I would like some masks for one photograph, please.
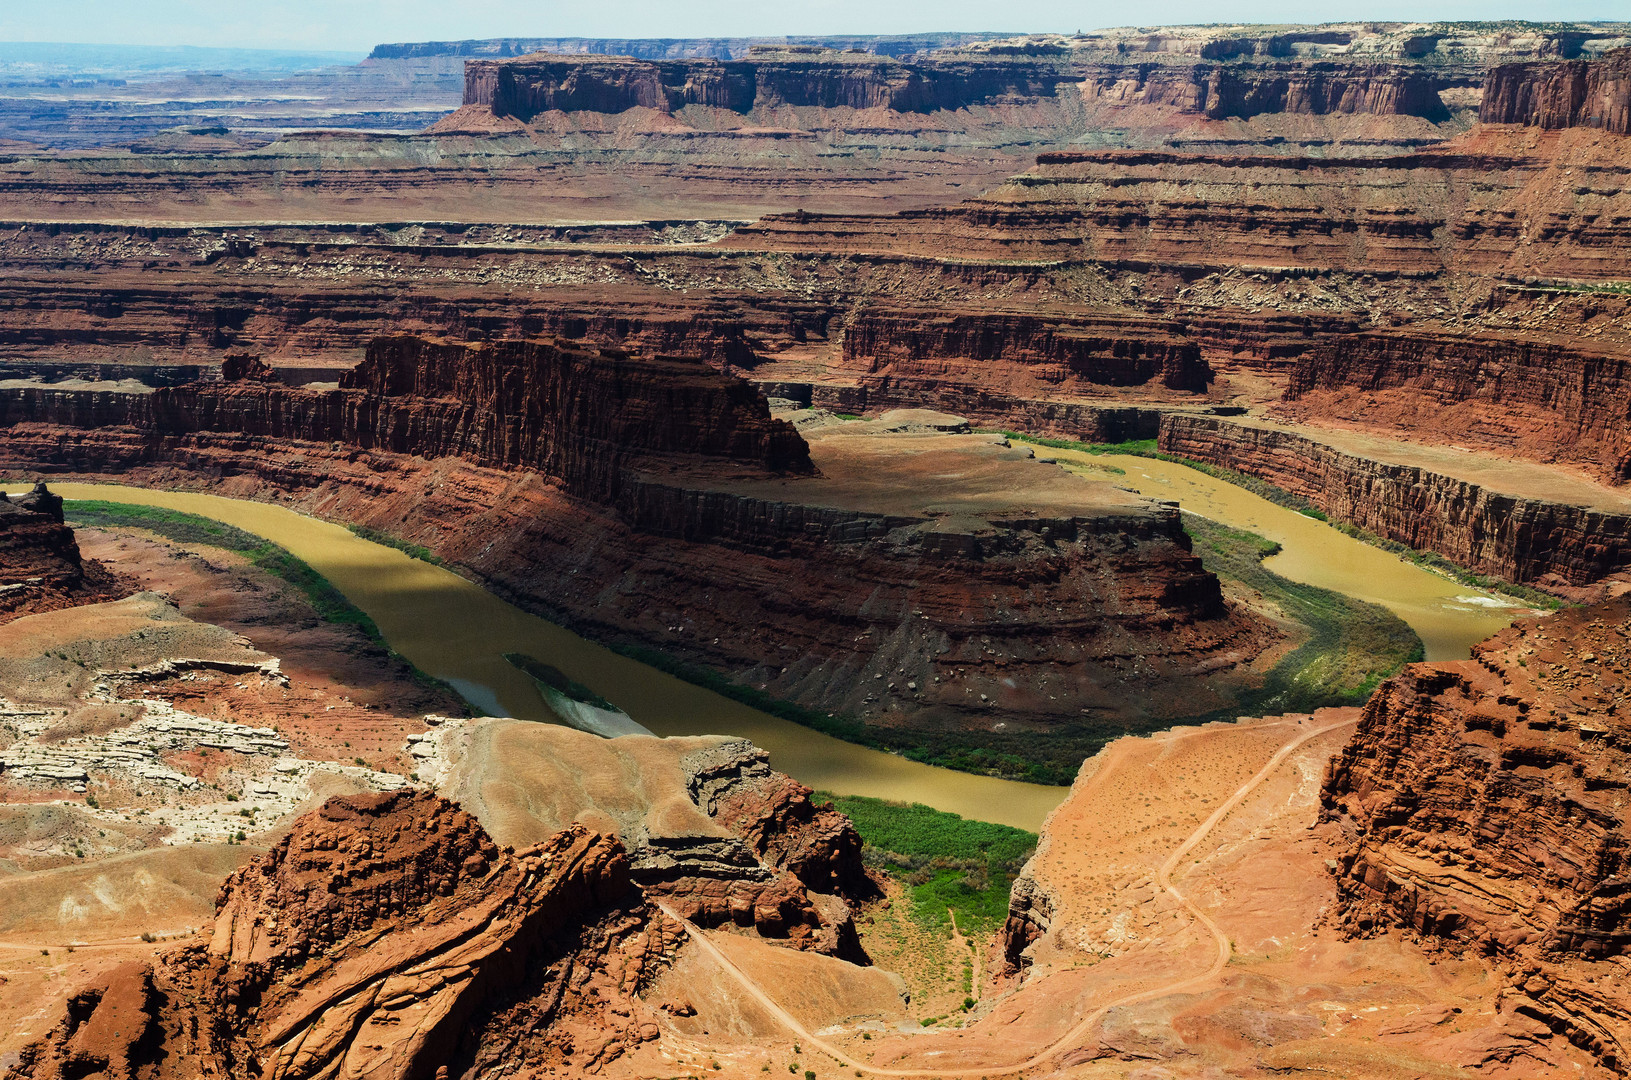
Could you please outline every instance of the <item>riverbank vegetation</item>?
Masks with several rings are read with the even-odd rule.
[[[320,618],[331,623],[352,626],[362,633],[370,642],[410,668],[416,681],[441,690],[457,700],[459,696],[450,685],[425,673],[391,649],[374,620],[352,602],[315,569],[279,545],[241,529],[200,515],[155,506],[95,500],[67,500],[64,504],[65,518],[75,527],[135,528],[147,531],[178,543],[212,546],[241,555],[255,567],[290,584],[302,594]]]
[[[365,540],[401,551],[410,557],[440,567],[447,566],[446,562],[427,547],[412,543],[394,535],[372,527],[348,523],[346,527],[355,535]]]
[[[1007,826],[971,820],[925,806],[857,796],[818,795],[851,819],[864,843],[863,856],[869,866],[885,871],[902,883],[916,919],[930,928],[947,928],[952,917],[964,933],[994,932],[1006,918],[1012,882],[1036,847],[1037,834]]]
[[[1184,514],[1184,525],[1205,568],[1223,579],[1240,583],[1273,605],[1285,618],[1306,628],[1308,637],[1267,672],[1261,687],[1243,693],[1235,704],[1213,718],[1231,718],[1363,703],[1380,682],[1406,664],[1423,659],[1423,643],[1411,627],[1387,609],[1335,591],[1292,581],[1263,567],[1263,560],[1279,552],[1280,545],[1263,537],[1191,514]]]

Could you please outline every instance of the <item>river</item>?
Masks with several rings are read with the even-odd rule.
[[[1388,608],[1414,629],[1422,640],[1427,660],[1466,660],[1471,647],[1531,609],[1509,598],[1466,586],[1350,536],[1321,521],[1270,502],[1242,488],[1180,464],[1130,455],[1095,455],[1039,448],[1039,456],[1052,457],[1096,478],[1107,478],[1149,496],[1177,501],[1183,509],[1237,528],[1246,529],[1282,544],[1282,552],[1264,561],[1265,567],[1290,580],[1323,587]],[[1123,471],[1107,477],[1104,466]]]
[[[426,672],[451,682],[478,710],[545,722],[554,720],[530,677],[501,658],[506,651],[539,657],[618,705],[659,736],[721,734],[745,737],[769,752],[772,764],[812,787],[840,793],[918,802],[970,818],[1036,830],[1067,789],[953,772],[851,744],[777,718],[645,666],[515,607],[454,573],[358,537],[342,526],[304,516],[280,506],[197,493],[169,492],[110,485],[53,482],[52,488],[65,497],[161,506],[209,517],[273,541],[311,565],[375,621],[391,646]],[[1115,482],[1161,497],[1177,499],[1187,508],[1277,540],[1287,549],[1268,564],[1286,577],[1347,592],[1391,607],[1423,636],[1429,659],[1465,657],[1467,646],[1508,623],[1516,611],[1500,600],[1462,587],[1339,533],[1328,526],[1188,468],[1136,457],[1090,457],[1059,450],[1059,457],[1104,476],[1102,465],[1124,470]]]
[[[744,737],[769,752],[772,765],[808,785],[831,792],[917,802],[967,817],[1038,831],[1047,813],[1063,799],[1067,789],[954,772],[845,742],[764,713],[641,664],[512,605],[458,575],[357,536],[344,527],[298,514],[284,507],[211,495],[53,481],[50,488],[67,499],[92,499],[159,506],[209,517],[275,542],[309,564],[375,621],[390,646],[427,673],[451,682],[479,710],[523,719],[555,721],[530,677],[502,658],[506,651],[537,656],[619,706],[651,731],[661,736],[719,734]]]

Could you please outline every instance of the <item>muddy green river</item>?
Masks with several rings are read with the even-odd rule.
[[[1179,464],[1135,456],[1078,454],[1068,451],[1041,450],[1041,456],[1056,456],[1062,462],[1085,464],[1084,475],[1105,475],[1091,466],[1098,464],[1124,470],[1112,480],[1143,494],[1177,501],[1183,509],[1234,527],[1249,530],[1281,544],[1282,552],[1264,561],[1265,567],[1288,579],[1337,591],[1388,608],[1414,629],[1423,642],[1427,660],[1467,659],[1470,647],[1531,610],[1510,599],[1465,586],[1349,536],[1320,521],[1270,502],[1241,488]]]
[[[165,507],[213,518],[278,543],[312,566],[374,620],[392,647],[425,671],[451,682],[481,712],[544,721],[554,720],[531,679],[501,657],[507,651],[539,657],[610,700],[658,735],[724,734],[747,738],[768,751],[775,766],[814,788],[916,802],[973,818],[1036,830],[1067,789],[987,778],[936,768],[843,742],[766,714],[632,661],[503,601],[460,576],[353,535],[348,529],[276,506],[215,496],[103,485],[52,483],[53,490],[70,499],[99,499]],[[1195,471],[1143,458],[1086,458],[1126,470],[1116,482],[1181,502],[1187,508],[1278,540],[1287,548],[1269,564],[1282,575],[1374,600],[1395,610],[1422,634],[1430,658],[1466,656],[1466,647],[1509,621],[1517,611],[1344,536],[1333,529]]]

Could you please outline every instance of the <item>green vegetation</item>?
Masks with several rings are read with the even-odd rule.
[[[508,652],[503,654],[505,660],[537,681],[573,700],[605,711],[622,712],[616,706],[586,686],[571,679],[558,669],[526,654]]]
[[[1185,466],[1244,489],[1272,503],[1329,524],[1349,536],[1399,556],[1415,564],[1467,586],[1510,596],[1534,607],[1552,611],[1564,605],[1562,600],[1542,591],[1492,576],[1476,574],[1436,553],[1419,551],[1399,542],[1385,539],[1351,524],[1330,521],[1327,514],[1304,498],[1260,478],[1223,467],[1157,451],[1155,440],[1143,440],[1114,444],[1091,444],[1002,432],[1007,437],[1050,447],[1076,450],[1091,454],[1125,454],[1151,458]],[[1630,282],[1624,288],[1631,290]]]
[[[1259,715],[1269,712],[1305,711],[1324,706],[1363,703],[1378,683],[1407,663],[1423,659],[1423,644],[1410,626],[1386,609],[1330,590],[1291,581],[1264,568],[1261,561],[1279,551],[1279,545],[1249,531],[1239,530],[1187,513],[1183,523],[1205,568],[1221,577],[1242,583],[1272,602],[1286,617],[1308,628],[1309,638],[1289,653],[1266,675],[1262,687],[1242,695],[1225,716]]]
[[[1160,457],[1155,439],[1131,440],[1118,443],[1089,443],[1069,439],[1038,436],[1004,430],[996,432],[1011,440],[1057,449],[1066,449],[1094,455],[1121,454],[1137,456]]]
[[[445,561],[428,548],[421,545],[416,545],[386,532],[367,526],[348,524],[347,528],[358,537],[380,545],[390,547],[403,552],[412,558],[440,567],[446,565]]]
[[[65,515],[77,526],[137,527],[178,542],[204,544],[243,554],[253,565],[295,586],[325,621],[357,626],[369,639],[384,648],[384,639],[374,622],[312,568],[280,546],[238,528],[197,515],[158,507],[93,500],[73,500],[65,503]]]
[[[915,919],[932,928],[949,929],[953,911],[959,928],[967,932],[992,932],[1006,919],[1012,881],[1036,847],[1037,835],[1017,828],[967,819],[919,804],[907,804],[857,796],[820,794],[853,822],[864,843],[863,855],[868,864],[885,870],[906,884]]]
[[[816,711],[737,682],[720,673],[649,647],[619,643],[608,646],[621,655],[769,714],[855,744],[900,755],[915,761],[966,772],[1044,784],[1067,785],[1073,781],[1082,761],[1111,740],[1128,732],[1119,724],[1104,728],[1066,725],[1043,741],[1023,733],[983,732],[980,736],[984,745],[970,744],[968,732],[873,728],[852,717]]]
[[[449,685],[423,672],[390,649],[374,620],[351,602],[321,574],[277,544],[230,525],[190,513],[152,506],[95,500],[67,500],[64,505],[65,516],[75,527],[119,527],[144,529],[180,543],[203,544],[242,554],[252,565],[292,585],[303,594],[319,617],[331,623],[354,626],[373,643],[410,667],[416,680],[424,685],[442,690],[456,699],[458,695]]]

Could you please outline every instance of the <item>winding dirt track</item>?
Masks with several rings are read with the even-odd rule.
[[[1080,1044],[1110,1009],[1197,989],[1214,981],[1227,968],[1232,948],[1228,937],[1211,918],[1177,889],[1171,878],[1182,862],[1224,819],[1292,754],[1308,741],[1333,730],[1358,722],[1356,717],[1307,730],[1280,748],[1262,769],[1230,796],[1170,855],[1157,872],[1157,883],[1179,902],[1209,931],[1217,945],[1217,954],[1207,971],[1189,978],[1121,996],[1095,1008],[1065,1034],[1024,1060],[1007,1066],[984,1066],[959,1069],[918,1069],[881,1067],[855,1060],[841,1050],[813,1034],[722,953],[701,930],[660,902],[663,912],[684,927],[691,938],[758,1003],[805,1045],[813,1047],[847,1067],[872,1076],[929,1078],[933,1077],[1005,1075],[1029,1070]]]

